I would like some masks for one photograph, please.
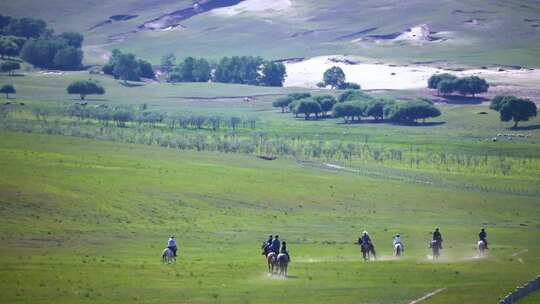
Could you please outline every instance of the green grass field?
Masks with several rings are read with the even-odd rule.
[[[492,303],[516,285],[538,275],[539,210],[537,197],[484,193],[428,186],[305,167],[291,160],[263,161],[249,156],[186,152],[62,137],[3,132],[1,138],[1,251],[1,292],[6,303],[122,303],[126,302],[163,303],[275,303],[328,303],[406,303],[438,288],[447,288],[428,303]],[[289,242],[292,259],[289,279],[281,280],[267,277],[259,246],[268,233],[278,233]],[[377,262],[363,263],[353,242],[364,228],[370,231],[381,257]],[[180,261],[175,265],[160,265],[160,254],[167,236],[172,233],[178,236],[181,246]],[[429,230],[441,225],[446,245],[440,262],[429,261]],[[492,247],[487,258],[476,260],[474,246],[477,229],[487,225]],[[405,257],[400,260],[391,260],[391,234],[400,231],[406,245]]]
[[[497,299],[538,274],[540,228],[538,202],[539,171],[538,132],[539,117],[522,124],[529,130],[511,131],[508,123],[498,122],[498,113],[476,114],[487,109],[486,105],[440,105],[444,115],[432,121],[441,123],[430,126],[401,126],[389,124],[342,125],[338,119],[307,121],[280,113],[269,104],[275,97],[295,90],[213,84],[147,84],[129,89],[106,77],[92,76],[107,86],[108,94],[89,100],[89,107],[100,104],[139,106],[146,102],[151,110],[255,117],[258,121],[256,129],[240,129],[234,134],[241,139],[264,133],[269,142],[280,141],[307,148],[322,142],[326,145],[362,144],[370,151],[404,150],[405,161],[375,161],[369,152],[351,160],[283,154],[275,162],[256,159],[256,153],[217,153],[124,143],[130,134],[219,138],[230,136],[230,131],[190,130],[167,131],[163,128],[112,128],[113,136],[100,140],[91,139],[99,128],[94,122],[76,122],[54,112],[75,99],[63,90],[70,81],[89,77],[85,72],[43,76],[32,72],[23,77],[0,77],[17,85],[18,93],[10,102],[21,103],[3,124],[5,129],[0,133],[0,218],[1,291],[6,303],[122,303],[126,302],[161,303],[407,303],[439,288],[445,289],[425,303],[494,303]],[[269,233],[278,233],[289,243],[292,261],[288,280],[267,277],[265,262],[258,248]],[[355,241],[364,228],[370,232],[381,257],[377,262],[363,263]],[[169,234],[177,235],[182,249],[177,265],[161,265],[160,255]],[[441,226],[446,241],[441,261],[430,261],[427,243],[434,226]],[[475,248],[476,235],[480,227],[486,225],[492,245],[487,258],[477,260]],[[476,166],[451,161],[445,167],[430,160],[438,150],[457,158],[488,159],[487,164]],[[391,235],[397,232],[402,234],[407,251],[401,260],[392,259]],[[524,132],[531,136],[525,139],[490,141],[498,133]],[[50,108],[53,114],[45,123],[31,114],[33,108]],[[53,125],[76,137],[46,135]],[[323,163],[328,162],[354,168],[353,172],[331,169]],[[263,95],[250,104],[242,101],[245,95]],[[412,92],[390,92],[394,95],[416,95]],[[23,127],[26,133],[6,131]],[[69,133],[72,127],[81,128],[77,134]],[[408,159],[422,160],[413,166]],[[501,165],[510,166],[504,174]]]
[[[0,95],[0,303],[241,303],[321,303],[408,304],[432,292],[437,293],[421,303],[496,303],[499,298],[540,274],[540,115],[514,129],[486,104],[436,104],[443,115],[418,125],[364,122],[349,125],[332,118],[306,121],[272,107],[275,98],[295,92],[337,95],[339,91],[263,87],[213,83],[170,84],[158,81],[123,84],[113,78],[87,71],[63,72],[38,71],[25,63],[16,77],[0,74],[0,85],[13,84],[18,91],[7,99]],[[43,17],[56,32],[74,30],[85,34],[85,64],[104,64],[108,52],[116,47],[158,64],[161,56],[172,51],[177,57],[200,56],[216,59],[228,55],[254,55],[272,59],[336,54],[359,55],[374,62],[413,62],[450,67],[489,65],[521,65],[540,68],[540,4],[536,1],[413,1],[291,0],[292,6],[287,12],[243,13],[231,18],[205,13],[181,22],[185,28],[168,31],[140,31],[110,42],[110,35],[131,31],[144,22],[193,4],[188,0],[52,1],[20,0],[0,4],[2,15]],[[419,43],[359,43],[352,40],[374,34],[388,34],[426,23],[434,32],[448,32],[450,41]],[[292,260],[287,279],[268,275],[260,247],[269,234],[279,234],[288,244]],[[133,119],[126,123],[75,114],[78,110],[162,114],[163,120],[152,124]],[[88,105],[74,108],[80,97],[65,93],[70,82],[92,78],[107,88],[104,96],[87,96]],[[535,82],[519,79],[493,83],[488,96],[503,94],[538,97]],[[369,230],[380,258],[364,263],[356,241],[363,230]],[[435,97],[426,90],[369,92],[375,96],[406,100]],[[161,254],[170,235],[176,235],[181,248],[175,265],[162,265]],[[428,244],[435,226],[441,228],[445,245],[440,260],[432,260]],[[486,227],[490,244],[487,256],[479,259],[475,248],[480,227]],[[195,117],[221,120],[221,127],[181,125],[181,121]],[[393,258],[392,236],[400,232],[406,250],[402,259]],[[137,14],[135,19],[89,29],[116,14]],[[539,303],[539,290],[518,303]]]

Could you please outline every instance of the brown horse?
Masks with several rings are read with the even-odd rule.
[[[266,257],[267,261],[268,269],[269,274],[273,274],[277,264],[277,256],[275,252],[269,252]]]

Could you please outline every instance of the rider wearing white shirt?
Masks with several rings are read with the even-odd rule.
[[[397,244],[401,244],[402,249],[403,249],[403,245],[401,241],[400,235],[398,234],[396,234],[393,240],[393,245],[395,246]]]
[[[168,248],[173,251],[175,258],[177,255],[177,248],[176,241],[174,236],[171,236],[168,241]]]

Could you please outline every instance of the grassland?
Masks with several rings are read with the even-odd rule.
[[[74,30],[83,32],[87,40],[86,63],[104,63],[104,51],[119,48],[133,52],[157,64],[164,53],[173,52],[180,58],[193,55],[217,58],[226,55],[260,55],[271,59],[337,54],[351,54],[392,61],[428,61],[437,60],[478,65],[497,64],[522,65],[539,68],[537,52],[540,47],[540,30],[537,19],[540,8],[537,2],[528,0],[479,2],[475,1],[385,1],[381,3],[372,3],[347,0],[335,1],[327,0],[321,1],[293,0],[291,8],[284,12],[246,13],[232,17],[221,17],[211,13],[202,14],[182,22],[184,29],[168,31],[142,31],[124,36],[119,40],[110,41],[109,36],[132,31],[144,22],[176,10],[190,6],[192,1],[144,1],[140,0],[118,1],[94,1],[91,6],[86,2],[47,1],[47,9],[32,11],[41,2],[33,0],[2,3],[3,13],[18,16],[27,16],[29,12],[50,22],[57,31]],[[369,35],[391,34],[424,23],[429,24],[434,32],[450,32],[451,40],[439,43],[412,44],[402,43],[393,44],[359,43],[352,41]],[[137,18],[90,30],[90,28],[116,14],[135,14]],[[376,28],[368,33],[355,34],[371,28]]]
[[[0,133],[0,278],[0,290],[6,303],[136,303],[307,303],[407,303],[439,288],[447,288],[425,303],[490,303],[539,273],[540,229],[538,202],[539,168],[539,117],[523,124],[527,139],[490,141],[498,133],[514,133],[485,105],[440,105],[443,115],[427,126],[405,126],[365,123],[346,126],[338,120],[303,121],[273,109],[270,102],[277,96],[298,90],[212,84],[171,84],[150,83],[128,88],[107,77],[92,75],[107,87],[107,94],[89,101],[89,108],[100,104],[139,107],[146,102],[150,110],[168,113],[194,113],[257,118],[256,128],[221,131],[140,127],[111,128],[109,137],[99,136],[99,125],[94,121],[76,121],[57,111],[75,101],[63,91],[71,80],[88,78],[87,72],[45,76],[30,71],[25,77],[0,77],[0,81],[15,83],[19,92],[10,102],[18,104]],[[135,133],[192,138],[264,138],[269,142],[291,142],[307,151],[322,142],[323,146],[354,144],[376,151],[403,150],[405,161],[375,161],[371,152],[349,159],[282,154],[274,161],[262,161],[254,155],[269,152],[263,149],[254,153],[223,153],[159,147],[158,143],[126,145],[126,138]],[[259,246],[268,233],[279,233],[289,244],[293,260],[288,280],[267,277]],[[354,241],[365,228],[371,233],[382,259],[376,262],[362,263]],[[181,260],[175,265],[161,266],[159,256],[168,235],[177,234],[181,247]],[[434,226],[441,226],[446,241],[442,259],[436,263],[428,259],[427,241]],[[443,167],[428,160],[442,151],[452,157],[488,158],[488,163],[471,170],[470,164],[456,163]],[[487,226],[492,246],[486,259],[475,259],[474,243],[480,226]],[[391,259],[391,236],[398,231],[404,238],[406,249],[403,260]],[[35,117],[32,109],[49,108],[51,113],[46,122]],[[354,170],[334,170],[324,163],[340,164]],[[46,135],[50,130],[64,130],[72,136]],[[391,92],[386,94],[413,97],[419,92]],[[243,96],[258,96],[254,103],[243,102]],[[504,174],[500,163],[512,165]],[[411,166],[409,159],[422,159]]]
[[[62,137],[1,132],[2,202],[1,291],[7,303],[81,303],[90,301],[104,303],[144,302],[219,303],[275,302],[302,303],[350,303],[362,298],[362,303],[405,303],[437,288],[448,288],[429,303],[491,303],[515,285],[538,274],[539,214],[536,197],[477,192],[413,184],[302,166],[290,160],[267,162],[248,156],[190,152]],[[266,276],[264,262],[258,250],[259,242],[269,233],[278,233],[289,242],[293,261],[288,280],[275,280]],[[363,228],[370,231],[383,258],[379,262],[361,263],[354,241]],[[161,266],[159,256],[166,236],[172,233],[178,235],[181,246],[181,260],[174,266]],[[431,228],[441,225],[445,238],[446,248],[441,262],[428,261],[426,244]],[[493,245],[488,258],[475,261],[474,236],[480,225],[487,225]],[[399,230],[407,245],[404,260],[389,260],[391,235]]]

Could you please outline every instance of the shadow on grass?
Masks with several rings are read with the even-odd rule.
[[[537,130],[539,130],[540,128],[540,124],[535,124],[533,125],[523,126],[519,126],[515,128],[511,127],[512,128],[508,128],[508,130],[519,131]]]
[[[392,122],[380,120],[370,120],[364,119],[366,120],[345,122],[343,121],[337,122],[338,125],[358,125],[362,124],[369,125],[374,125],[381,124],[385,123],[390,125],[401,126],[423,127],[428,127],[442,125],[446,123],[447,122],[424,122],[408,123],[404,123]]]
[[[462,104],[464,105],[469,104],[473,104],[475,105],[480,104],[484,102],[489,101],[489,99],[484,97],[470,97],[454,95],[450,95],[446,96],[439,96],[437,100],[435,101],[450,104]]]
[[[88,98],[88,97],[83,100],[82,100],[79,98],[72,98],[71,101],[76,102],[92,102],[90,101],[99,102],[105,102],[109,101],[109,99],[103,98]]]
[[[119,84],[125,87],[131,88],[134,87],[138,87],[145,86],[145,84],[143,83],[136,83],[126,82],[120,81]]]

